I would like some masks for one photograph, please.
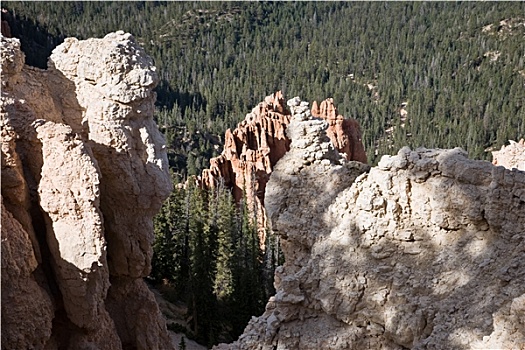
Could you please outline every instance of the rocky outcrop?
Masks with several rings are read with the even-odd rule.
[[[2,93],[1,102],[2,130],[2,349],[54,349],[59,348],[82,349],[173,349],[166,327],[154,298],[142,279],[150,273],[153,237],[152,219],[171,189],[164,141],[153,120],[155,94],[152,90],[159,81],[153,63],[129,33],[117,32],[100,39],[79,40],[70,38],[54,50],[47,71],[25,66],[18,39],[2,39]]]
[[[264,209],[264,196],[266,184],[275,164],[288,150],[290,141],[285,135],[286,126],[289,122],[290,114],[285,108],[283,96],[280,91],[266,98],[263,102],[259,103],[232,132],[229,128],[225,134],[225,142],[224,149],[221,155],[210,160],[210,169],[204,170],[199,180],[201,187],[209,189],[219,186],[224,186],[232,189],[233,196],[237,204],[246,197],[246,204],[250,211],[256,213],[260,242],[263,247],[266,239],[266,217]]]
[[[282,93],[278,91],[257,105],[235,129],[226,131],[224,150],[219,157],[210,160],[210,169],[205,170],[199,180],[201,186],[205,188],[213,188],[219,184],[233,189],[233,194],[236,201],[240,202],[245,195],[249,209],[257,213],[259,232],[261,244],[264,244],[266,229],[266,214],[264,210],[265,193],[266,185],[275,165],[285,154],[289,149],[291,140],[285,132],[290,120],[290,108],[300,108],[302,112],[311,115],[307,102],[302,101],[297,97],[289,101],[288,108],[284,103]],[[337,150],[344,153],[346,158],[366,163],[367,161],[362,142],[359,124],[354,119],[346,119],[338,114],[332,99],[328,99],[321,104],[321,110],[317,116],[329,122],[328,135]]]
[[[519,142],[509,141],[511,143],[507,146],[502,146],[500,150],[492,152],[493,158],[493,164],[503,166],[509,169],[515,168],[522,171],[525,171],[525,139],[521,139]]]
[[[277,268],[275,277],[276,295],[270,298],[263,315],[252,319],[237,342],[219,345],[217,349],[481,349],[493,348],[520,349],[525,343],[525,261],[525,172],[495,166],[485,161],[470,160],[462,149],[438,150],[402,148],[396,156],[384,156],[377,167],[370,168],[364,164],[341,159],[325,136],[328,123],[295,113],[286,132],[292,140],[290,150],[276,165],[267,185],[265,204],[274,231],[279,235],[286,262]]]
[[[213,188],[220,184],[232,189],[234,198],[238,202],[246,196],[249,207],[260,211],[264,202],[264,194],[267,181],[274,165],[288,150],[290,141],[286,137],[284,132],[289,121],[290,113],[286,110],[281,92],[276,92],[257,105],[232,132],[229,128],[225,134],[225,143],[223,152],[220,156],[210,160],[210,169],[204,170],[200,180],[204,188]]]
[[[360,162],[367,163],[367,157],[361,137],[361,132],[359,124],[354,118],[346,118],[339,114],[332,98],[328,98],[318,105],[316,101],[313,102],[311,112],[313,116],[321,118],[327,121],[329,126],[326,132],[328,136],[331,140],[335,147],[339,152],[344,154],[347,160],[355,160]]]

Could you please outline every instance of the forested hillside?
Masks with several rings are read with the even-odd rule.
[[[199,174],[221,150],[225,129],[234,127],[264,97],[280,89],[286,98],[300,96],[302,100],[319,101],[331,96],[343,116],[355,118],[360,123],[369,163],[376,164],[383,154],[395,154],[401,146],[443,148],[463,147],[472,158],[489,159],[489,150],[525,136],[525,2],[165,2],[26,2],[2,2],[12,15],[9,19],[12,34],[21,38],[28,63],[45,69],[48,54],[67,36],[80,38],[101,37],[111,31],[122,30],[132,33],[154,59],[162,80],[156,91],[158,95],[156,119],[168,142],[170,165],[177,181]],[[235,338],[253,314],[261,312],[271,288],[271,275],[279,253],[259,251],[246,207],[232,205],[228,190],[202,194],[196,187],[175,191],[156,220],[156,252],[152,277],[158,282],[165,280],[175,285],[174,296],[190,305],[189,322],[196,338],[208,344]],[[268,242],[270,247],[278,247],[277,242]]]
[[[170,158],[174,169],[181,174],[195,174],[208,165],[209,158],[221,150],[216,148],[226,128],[232,127],[265,96],[281,89],[286,97],[298,96],[309,101],[332,97],[343,115],[356,118],[362,126],[369,159],[374,164],[382,154],[395,152],[403,145],[447,148],[458,146],[465,148],[474,158],[489,158],[484,149],[500,146],[509,139],[516,139],[524,135],[525,31],[525,2],[458,3],[322,2],[273,3],[199,2],[5,2],[4,6],[14,11],[17,17],[34,21],[42,31],[59,38],[74,36],[79,38],[98,37],[119,29],[133,33],[154,58],[163,82],[158,88],[158,119],[171,145]],[[406,119],[399,114],[402,103],[406,103]],[[58,41],[47,39],[42,45],[54,46]]]

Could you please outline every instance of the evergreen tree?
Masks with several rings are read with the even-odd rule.
[[[180,341],[178,345],[178,350],[186,350],[186,345],[185,338],[186,337],[182,336]]]

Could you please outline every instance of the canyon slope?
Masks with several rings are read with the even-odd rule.
[[[525,349],[525,182],[525,172],[470,159],[460,148],[446,150],[404,147],[395,156],[384,156],[376,167],[347,160],[337,152],[327,136],[328,123],[299,108],[301,102],[289,100],[293,115],[285,133],[291,140],[290,149],[275,166],[266,187],[265,205],[273,231],[280,236],[286,263],[275,271],[276,295],[270,298],[263,315],[252,319],[239,339],[231,344],[220,344],[215,349],[486,349]]]
[[[276,294],[268,302],[264,314],[253,318],[237,342],[218,345],[216,349],[475,349],[498,348],[525,349],[525,173],[523,169],[523,141],[513,143],[494,155],[494,164],[469,159],[463,150],[401,149],[396,156],[384,156],[375,168],[367,165],[357,121],[341,117],[331,99],[310,105],[296,97],[286,102],[279,91],[259,104],[234,131],[227,131],[225,151],[198,180],[205,189],[223,184],[233,189],[236,200],[247,198],[281,240],[286,262],[275,271]],[[152,219],[171,190],[165,144],[153,120],[155,88],[159,79],[152,61],[131,35],[118,31],[100,39],[78,40],[70,38],[52,52],[47,71],[26,66],[18,39],[1,38],[2,93],[1,97],[2,185],[2,349],[174,349],[154,296],[142,279],[151,271],[153,232]]]
[[[152,90],[159,81],[153,62],[130,34],[118,31],[100,39],[78,40],[70,37],[53,51],[46,70],[25,66],[19,40],[2,37],[1,54],[2,76],[1,114],[2,166],[2,349],[173,349],[165,324],[154,298],[143,280],[151,271],[152,244],[154,239],[152,219],[172,189],[164,141],[153,120],[155,94]]]

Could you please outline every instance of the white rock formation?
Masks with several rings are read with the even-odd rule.
[[[369,168],[363,164],[341,160],[326,141],[323,122],[296,113],[287,130],[292,140],[291,149],[276,165],[267,187],[266,206],[274,230],[280,235],[286,263],[276,271],[276,295],[270,299],[262,316],[253,318],[237,342],[228,345],[222,344],[215,349],[503,349],[523,349],[525,342],[525,185],[525,172],[495,166],[485,161],[470,160],[462,149],[436,150],[402,148],[396,156],[384,156],[377,167]]]
[[[492,152],[493,158],[493,164],[503,166],[510,169],[515,168],[519,170],[525,171],[525,139],[522,139],[518,142],[510,140],[509,142],[510,144],[506,146],[502,146],[500,150]]]
[[[2,178],[2,349],[169,349],[173,347],[153,295],[141,279],[150,273],[153,236],[152,218],[171,189],[164,141],[153,120],[155,94],[152,90],[158,81],[153,62],[129,33],[117,32],[100,39],[78,40],[68,39],[54,50],[49,60],[49,70],[43,70],[25,66],[18,39],[1,38],[2,86],[1,104]]]

